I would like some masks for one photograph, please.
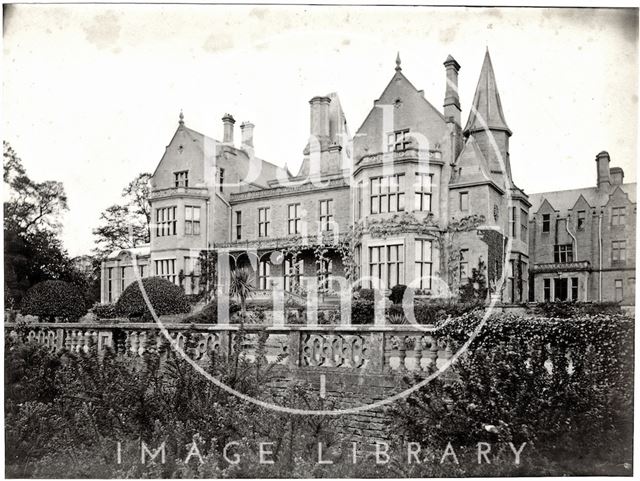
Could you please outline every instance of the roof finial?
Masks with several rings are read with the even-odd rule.
[[[396,59],[396,65],[395,69],[396,71],[400,71],[402,70],[401,65],[401,61],[400,56],[398,51]]]
[[[182,109],[180,110],[179,119],[179,125],[184,125],[184,115]]]

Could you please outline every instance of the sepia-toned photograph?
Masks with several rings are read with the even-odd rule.
[[[259,4],[82,4],[3,4],[3,73],[2,94],[4,238],[4,477],[110,479],[123,478],[402,478],[634,476],[634,326],[636,303],[636,166],[638,158],[638,8]]]

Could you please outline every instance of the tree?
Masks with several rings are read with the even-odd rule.
[[[236,268],[231,274],[231,280],[229,293],[233,296],[237,297],[241,307],[242,318],[244,318],[246,313],[246,300],[253,292],[254,288],[250,281],[250,276],[248,270],[244,268]]]
[[[62,183],[55,181],[34,182],[29,177],[20,159],[9,143],[3,141],[3,178],[7,195],[4,204],[4,257],[5,279],[4,287],[5,303],[10,306],[18,304],[27,289],[37,283],[47,280],[59,279],[74,283],[85,293],[81,278],[71,262],[57,234],[60,226],[60,216],[67,208],[67,199]]]
[[[141,173],[123,189],[124,204],[115,204],[110,206],[102,212],[99,219],[100,225],[93,230],[96,245],[95,252],[101,260],[110,252],[119,249],[125,249],[149,242],[151,217],[149,198],[151,173]]]
[[[480,256],[478,262],[478,266],[472,269],[472,275],[468,278],[467,283],[461,286],[460,291],[460,297],[463,302],[484,302],[486,299],[488,291],[486,284],[486,265]]]
[[[20,159],[15,152],[7,142],[3,142],[3,179],[8,192],[8,200],[4,202],[4,213],[5,229],[24,234],[29,234],[42,230],[56,231],[60,226],[60,215],[63,211],[68,210],[67,197],[62,183],[50,180],[38,183],[28,177]]]
[[[123,192],[123,196],[128,199],[127,205],[131,214],[144,218],[146,226],[146,239],[149,240],[149,232],[151,221],[151,210],[149,200],[151,189],[151,180],[152,174],[148,173],[141,173],[124,188]]]
[[[112,205],[100,214],[100,225],[92,231],[96,239],[96,246],[95,250],[99,258],[104,258],[108,253],[118,249],[122,249],[134,247],[145,242],[146,238],[147,227],[139,222],[139,220],[132,216],[127,206],[117,205]]]

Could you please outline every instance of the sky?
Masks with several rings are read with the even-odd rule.
[[[104,208],[121,201],[121,189],[140,172],[153,172],[178,125],[178,115],[182,108],[187,126],[218,139],[222,137],[221,117],[227,112],[235,116],[237,141],[240,121],[253,121],[256,155],[296,172],[309,134],[309,98],[337,91],[353,135],[394,73],[396,53],[400,52],[403,72],[434,106],[441,108],[445,90],[444,60],[451,53],[460,64],[459,90],[465,123],[487,46],[490,51],[506,120],[512,132],[510,155],[514,182],[528,193],[575,188],[596,185],[595,155],[605,149],[611,154],[611,165],[624,168],[626,182],[636,181],[638,88],[638,18],[636,10],[585,9],[288,6],[114,5],[5,5],[3,49],[3,136],[17,152],[32,179],[63,181],[70,202],[64,218],[63,241],[71,256],[89,253],[93,247],[93,231]]]

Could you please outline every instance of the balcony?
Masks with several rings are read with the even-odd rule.
[[[296,246],[303,246],[307,245],[310,247],[321,244],[329,246],[334,245],[338,242],[346,240],[348,233],[340,233],[336,236],[333,231],[327,231],[319,235],[309,235],[305,236],[299,235],[292,235],[284,237],[272,238],[260,238],[217,243],[213,246],[216,248],[241,249],[240,250],[252,248],[261,249],[277,249]]]
[[[430,149],[428,150],[409,147],[409,148],[402,150],[390,152],[381,152],[365,155],[361,157],[357,164],[358,167],[373,165],[382,163],[383,161],[392,156],[394,162],[405,161],[427,161],[431,163],[443,163],[441,150],[435,149]]]
[[[230,194],[230,203],[249,200],[264,199],[276,197],[282,198],[290,194],[294,194],[327,189],[340,188],[349,187],[349,179],[342,177],[323,180],[319,180],[320,184],[316,184],[312,182],[307,182],[303,184],[295,185],[283,186],[237,193]]]
[[[149,201],[175,197],[194,197],[206,199],[210,196],[207,187],[185,187],[181,186],[179,187],[173,187],[153,190],[149,196]]]
[[[590,262],[585,260],[585,261],[558,262],[548,263],[544,263],[534,264],[531,268],[531,272],[536,273],[559,272],[566,272],[587,271],[591,270]]]

